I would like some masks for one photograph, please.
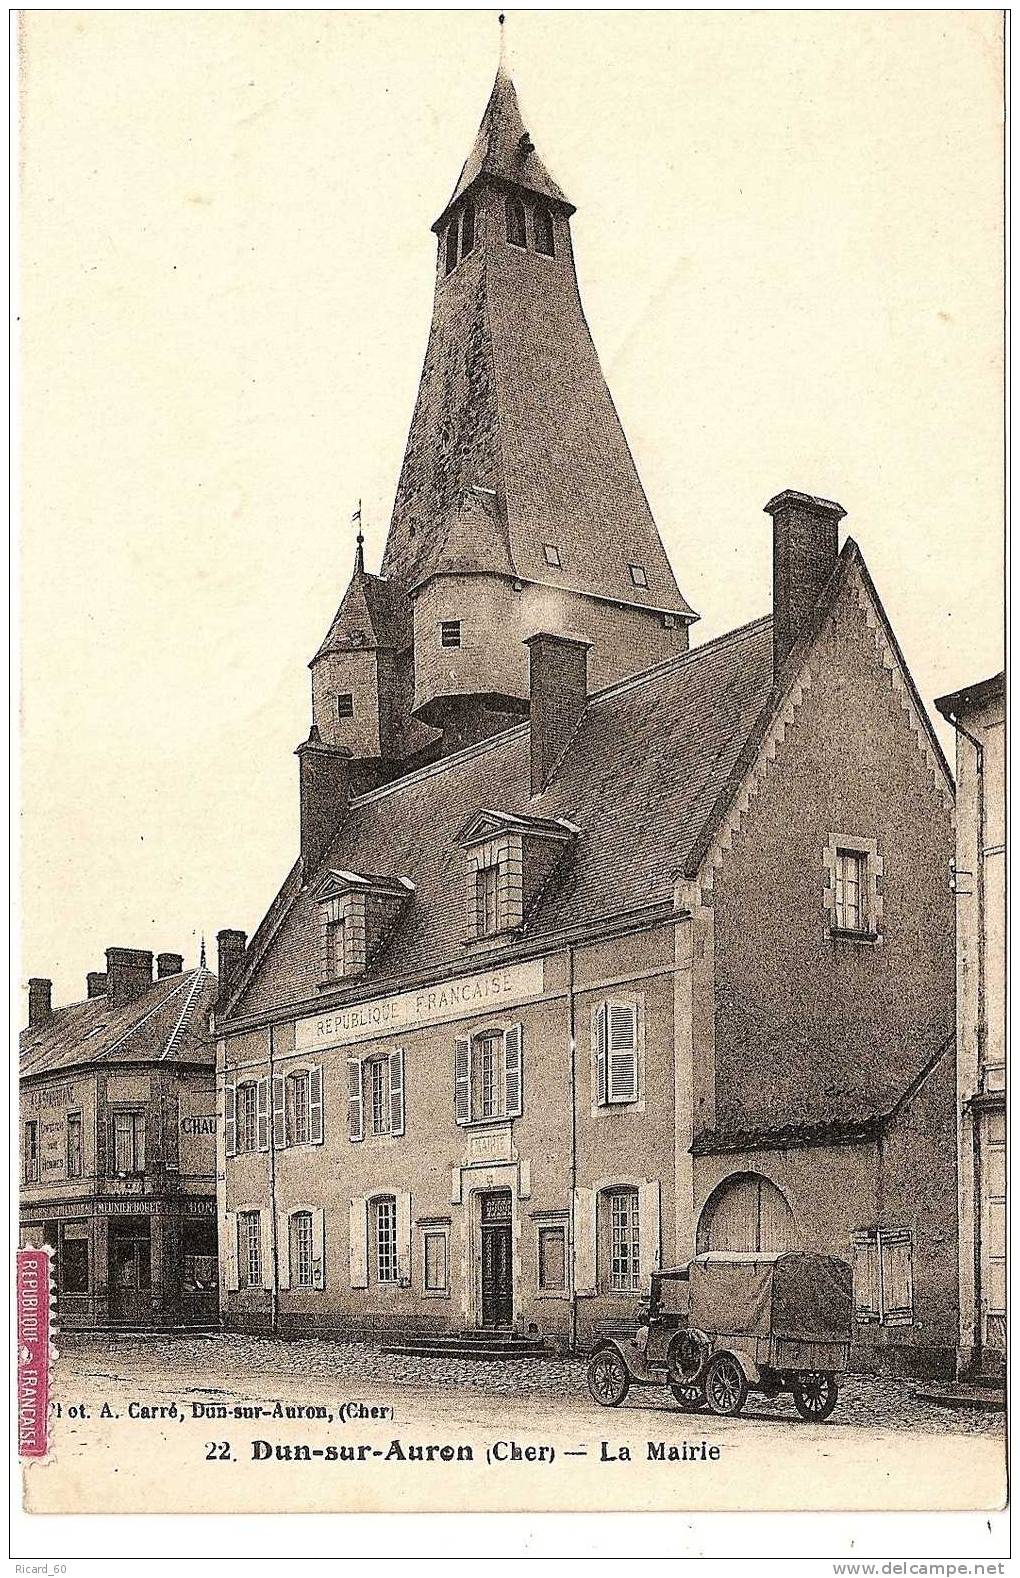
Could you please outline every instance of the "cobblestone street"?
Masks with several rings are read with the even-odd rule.
[[[446,1394],[452,1389],[486,1395],[580,1400],[593,1408],[586,1384],[583,1358],[523,1358],[505,1361],[388,1355],[368,1344],[305,1339],[288,1341],[231,1334],[171,1338],[148,1335],[103,1336],[68,1334],[59,1342],[79,1375],[209,1380],[209,1390],[230,1388],[231,1396],[254,1390],[290,1397],[325,1386],[334,1396],[338,1389],[382,1385]],[[906,1432],[1002,1435],[1005,1417],[1000,1413],[956,1407],[951,1410],[913,1397],[930,1387],[898,1378],[849,1375],[842,1379],[834,1422]],[[771,1401],[752,1393],[744,1417],[799,1422],[789,1396]],[[623,1410],[673,1407],[672,1399],[663,1389],[633,1387]]]

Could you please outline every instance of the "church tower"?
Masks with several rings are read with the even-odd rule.
[[[548,173],[523,122],[513,83],[501,65],[475,141],[449,201],[432,227],[438,239],[435,293],[429,340],[379,577],[366,574],[360,550],[352,584],[313,666],[314,717],[324,741],[401,766],[499,731],[528,713],[528,637],[544,630],[588,640],[591,683],[597,689],[685,650],[694,613],[678,589],[595,351],[580,301],[569,226],[574,207]]]

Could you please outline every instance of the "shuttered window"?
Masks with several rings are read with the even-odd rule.
[[[909,1229],[884,1229],[876,1228],[856,1235],[853,1244],[853,1278],[855,1315],[859,1322],[892,1326],[913,1324],[913,1251],[912,1236]]]
[[[404,1070],[404,1050],[399,1048],[386,1055],[364,1059],[353,1057],[348,1059],[349,1100],[349,1138],[359,1142],[364,1136],[367,1117],[368,1133],[374,1137],[403,1135],[405,1119]]]
[[[516,1024],[504,1030],[486,1030],[472,1039],[457,1038],[454,1047],[454,1100],[456,1121],[461,1124],[477,1121],[496,1120],[520,1116],[523,1109],[523,1025]]]
[[[240,1288],[262,1287],[262,1250],[261,1215],[259,1211],[244,1211],[237,1215],[237,1254],[238,1284]]]
[[[312,1215],[310,1211],[300,1211],[292,1214],[289,1223],[290,1249],[290,1281],[293,1288],[309,1288],[314,1287]]]
[[[636,1004],[606,1002],[596,1010],[596,1076],[597,1102],[601,1105],[626,1104],[635,1102],[638,1098],[638,1009]]]
[[[372,1207],[374,1236],[376,1280],[381,1284],[391,1284],[397,1282],[397,1243],[396,1200],[390,1196],[374,1200]]]

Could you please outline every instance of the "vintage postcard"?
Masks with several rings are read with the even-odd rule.
[[[979,1512],[987,1529],[1005,1502],[1006,1179],[1003,249],[1004,18],[1000,12],[113,11],[24,11],[18,29],[21,906],[16,1401],[27,1513]]]

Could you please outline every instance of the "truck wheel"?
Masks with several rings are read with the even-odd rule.
[[[587,1376],[589,1390],[594,1400],[602,1406],[609,1407],[620,1406],[629,1391],[630,1377],[627,1368],[619,1354],[612,1349],[603,1349],[596,1353],[589,1362]]]
[[[719,1416],[734,1416],[740,1413],[746,1400],[747,1386],[743,1368],[737,1359],[730,1353],[717,1353],[710,1362],[705,1375],[705,1395],[709,1409]]]
[[[793,1382],[793,1398],[797,1411],[806,1421],[825,1421],[834,1410],[838,1396],[835,1378],[831,1372],[803,1372],[796,1375]]]
[[[674,1398],[681,1408],[687,1411],[694,1412],[703,1409],[706,1405],[706,1397],[703,1387],[699,1384],[688,1385],[675,1382],[670,1382],[670,1389]]]

